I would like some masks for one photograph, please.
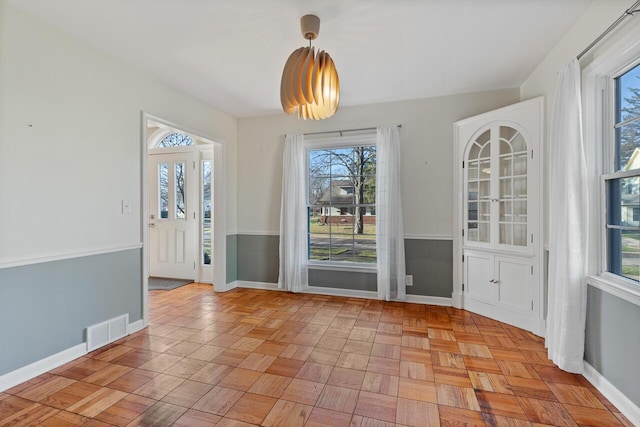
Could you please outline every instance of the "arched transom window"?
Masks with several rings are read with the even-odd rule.
[[[168,135],[162,139],[158,145],[158,148],[166,148],[184,146],[190,146],[194,145],[193,141],[188,135],[180,133],[173,133]]]

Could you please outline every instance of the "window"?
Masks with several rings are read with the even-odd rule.
[[[376,221],[375,212],[376,174],[376,145],[361,145],[357,146],[329,148],[309,148],[308,153],[308,260],[319,262],[358,263],[376,263]]]
[[[640,64],[635,67],[614,79],[615,89],[614,103],[615,121],[613,129],[615,145],[613,160],[613,172],[604,176],[607,208],[606,220],[607,254],[607,271],[639,282],[640,278],[640,138]]]
[[[188,135],[180,133],[172,133],[162,139],[158,145],[158,148],[165,148],[185,146],[193,146],[193,141]]]
[[[212,191],[212,160],[203,160],[201,163],[201,170],[202,174],[201,179],[201,197],[202,201],[201,220],[201,228],[202,258],[201,262],[205,265],[211,265],[212,235]]]

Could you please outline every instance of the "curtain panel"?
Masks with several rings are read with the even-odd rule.
[[[278,288],[294,292],[302,291],[308,288],[307,220],[306,191],[305,185],[306,181],[306,152],[303,135],[286,135],[283,162],[283,174],[280,228],[279,256],[280,258]]]
[[[550,127],[549,233],[549,278],[546,344],[549,358],[560,368],[568,372],[582,373],[584,349],[587,287],[588,202],[587,173],[582,133],[580,66],[575,58],[559,72]]]
[[[376,149],[377,153],[376,176],[376,222],[377,278],[378,298],[382,300],[406,300],[404,236],[402,211],[400,174],[401,170],[400,159],[400,140],[397,126],[377,128]]]

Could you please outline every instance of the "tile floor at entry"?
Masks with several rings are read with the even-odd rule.
[[[583,376],[564,373],[547,360],[542,339],[524,331],[474,314],[453,308],[350,298],[244,289],[214,294],[210,285],[192,284],[170,291],[150,292],[150,327],[0,394],[0,425],[91,426],[125,425],[184,426],[349,426],[430,426],[445,425],[574,426],[579,425],[632,426]]]

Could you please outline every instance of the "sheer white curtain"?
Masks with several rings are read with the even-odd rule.
[[[283,162],[283,175],[280,229],[280,236],[279,253],[280,259],[278,287],[295,292],[301,291],[308,288],[307,228],[306,187],[305,189],[306,177],[305,173],[306,155],[303,135],[286,135]]]
[[[580,66],[575,58],[559,72],[550,127],[549,230],[550,234],[548,308],[546,342],[549,358],[563,370],[580,374],[583,369],[584,342],[586,310],[586,298],[588,203],[586,164],[582,136],[580,80]]]
[[[376,150],[376,222],[377,276],[378,298],[386,301],[394,299],[402,300],[406,299],[404,238],[401,196],[400,173],[400,147],[399,132],[397,126],[381,127],[377,129]]]

